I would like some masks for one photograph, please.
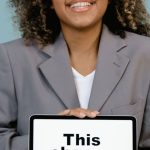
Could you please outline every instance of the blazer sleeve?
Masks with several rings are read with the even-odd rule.
[[[145,150],[147,147],[147,150],[150,149],[150,89],[149,87],[149,91],[148,93],[146,106],[144,114],[143,122],[142,127],[140,139],[139,146],[141,149],[139,150]]]
[[[10,63],[7,51],[2,44],[1,46],[0,44],[0,150],[27,150],[28,148],[28,135],[21,135],[18,133],[17,132],[17,99],[15,93],[15,86],[13,78],[13,74],[11,68],[11,63]]]

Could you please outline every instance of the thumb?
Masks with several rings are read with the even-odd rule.
[[[66,115],[70,115],[68,114],[72,111],[70,109],[66,109],[68,110],[65,110],[59,113],[58,115],[62,115],[60,116]]]

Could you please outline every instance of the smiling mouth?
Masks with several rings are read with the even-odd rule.
[[[84,8],[89,7],[96,4],[96,1],[87,2],[86,1],[82,2],[74,2],[69,4],[69,3],[65,5],[73,9],[77,9],[76,8],[78,9],[79,8]]]

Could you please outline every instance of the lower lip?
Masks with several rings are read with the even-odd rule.
[[[90,10],[94,5],[89,5],[91,6],[80,7],[76,7],[72,8],[68,7],[72,10],[71,11],[79,13],[81,12],[85,12]]]

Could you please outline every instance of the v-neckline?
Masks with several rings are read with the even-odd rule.
[[[75,75],[80,78],[87,78],[93,75],[94,73],[95,75],[95,70],[85,76],[80,73],[74,68],[72,66],[72,70]]]

